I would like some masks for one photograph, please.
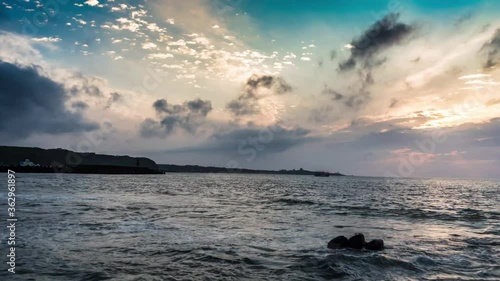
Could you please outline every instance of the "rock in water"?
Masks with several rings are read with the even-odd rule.
[[[355,235],[348,240],[350,249],[351,248],[358,249],[362,249],[365,245],[366,244],[364,235],[360,233],[356,233]]]
[[[384,244],[383,240],[379,239],[376,239],[371,241],[366,244],[365,248],[369,250],[374,250],[378,251],[383,249],[384,248]]]
[[[345,248],[349,246],[349,239],[344,236],[339,236],[329,241],[327,247],[330,249],[336,249]]]

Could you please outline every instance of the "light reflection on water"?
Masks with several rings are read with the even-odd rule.
[[[180,174],[137,176],[89,175],[65,175],[61,180],[52,175],[23,174],[18,178],[19,258],[17,280],[164,280],[168,278],[172,280],[326,280],[334,278],[349,280],[432,280],[437,279],[500,280],[500,251],[499,200],[500,183],[496,181],[361,178],[343,177],[318,178],[305,176]],[[361,231],[368,239],[383,238],[388,248],[381,252],[341,250],[335,251],[326,248],[326,243],[336,235],[350,235]],[[2,240],[2,253],[6,252],[6,243]],[[6,270],[1,270],[0,277],[6,277]],[[2,192],[1,204],[7,200]]]

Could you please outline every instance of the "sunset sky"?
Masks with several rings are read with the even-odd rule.
[[[500,1],[447,0],[439,1],[363,1],[223,0],[209,1],[147,0],[126,1],[78,0],[0,1],[0,144],[49,148],[63,148],[80,151],[149,157],[161,164],[192,164],[266,169],[311,169],[371,176],[454,177],[500,178]]]

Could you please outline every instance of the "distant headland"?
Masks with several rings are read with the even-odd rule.
[[[92,174],[152,174],[175,173],[226,173],[249,174],[267,174],[333,176],[345,176],[342,174],[317,171],[311,171],[302,169],[284,170],[267,170],[245,169],[241,168],[235,169],[220,167],[189,165],[156,164],[153,160],[143,157],[118,156],[101,154],[76,152],[60,148],[54,149],[45,149],[33,147],[0,146],[0,171],[4,172],[9,169],[19,172],[30,173],[69,173]]]
[[[219,167],[215,167],[207,166],[209,167],[194,165],[175,165],[159,164],[158,166],[160,170],[167,173],[171,172],[173,173],[177,172],[190,173],[228,173],[251,174],[271,174],[294,175],[316,175],[321,174],[322,176],[326,175],[331,176],[344,176],[343,174],[337,173],[333,173],[314,171],[305,170],[301,168],[300,169],[284,170],[286,169],[278,170],[267,170],[245,169],[239,168],[235,169]]]

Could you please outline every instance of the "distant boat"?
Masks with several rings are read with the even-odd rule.
[[[315,172],[314,175],[316,177],[329,177],[330,175],[330,173],[326,172]]]

